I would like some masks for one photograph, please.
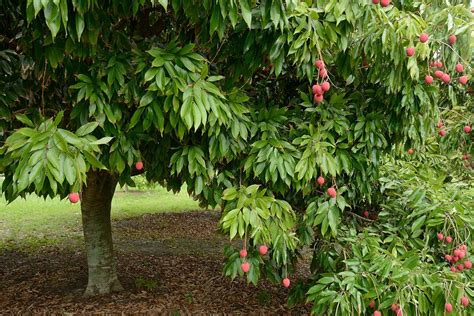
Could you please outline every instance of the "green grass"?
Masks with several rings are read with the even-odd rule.
[[[0,247],[20,247],[35,248],[42,245],[54,245],[59,244],[67,246],[70,241],[74,243],[82,237],[80,204],[71,204],[68,200],[52,199],[43,199],[32,195],[25,199],[19,199],[9,204],[0,196]],[[176,195],[161,188],[148,191],[134,191],[126,192],[120,191],[116,192],[112,204],[112,219],[122,219],[138,216],[147,213],[176,212],[199,209],[198,203],[191,198],[184,189]]]

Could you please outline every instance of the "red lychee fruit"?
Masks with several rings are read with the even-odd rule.
[[[423,34],[420,34],[419,38],[420,42],[424,43],[428,41],[429,37],[429,35],[425,33],[421,33]]]
[[[372,0],[373,4],[379,4],[380,0]]]
[[[313,94],[317,95],[321,95],[323,94],[323,90],[322,87],[318,84],[316,84],[312,86],[312,88]]]
[[[460,78],[459,76],[458,82],[463,85],[466,85],[468,81],[468,77],[466,76],[461,76]]]
[[[451,79],[449,75],[450,74],[444,73],[441,79],[442,79],[443,82],[447,84],[448,83],[449,83]]]
[[[457,256],[453,256],[453,260],[452,260],[454,263],[458,261],[459,261],[459,257]]]
[[[464,68],[462,64],[458,63],[455,67],[455,70],[460,73],[464,71]]]
[[[371,300],[369,304],[368,305],[369,308],[373,309],[375,306],[375,300]]]
[[[442,121],[440,121],[442,120],[438,121],[437,126],[437,128],[442,128],[444,125]]]
[[[76,203],[80,200],[80,197],[78,193],[74,192],[68,195],[68,198],[70,202],[75,204]]]
[[[452,237],[450,236],[448,236],[445,238],[445,242],[449,244],[452,242]]]
[[[317,182],[320,186],[324,185],[325,181],[324,177],[320,176],[317,178]]]
[[[328,74],[327,75],[327,71],[324,67],[323,69],[320,69],[319,73],[319,77],[322,78],[326,78]]]
[[[138,170],[142,170],[143,168],[143,163],[142,161],[138,161],[135,165],[135,168]]]
[[[409,155],[413,155],[414,153],[414,149],[410,148],[407,152]]]
[[[456,43],[457,39],[458,38],[454,35],[450,35],[448,39],[449,44],[454,45]]]
[[[322,94],[320,95],[314,95],[314,102],[318,104],[322,103],[324,99],[324,98]]]
[[[472,267],[472,262],[470,260],[466,260],[464,263],[464,267],[467,269],[471,269]]]
[[[284,278],[282,281],[282,283],[285,288],[288,288],[290,286],[290,282],[289,278]]]
[[[450,267],[451,272],[457,272],[457,269],[453,266]]]
[[[391,310],[394,312],[396,312],[399,308],[400,307],[396,304],[392,304],[391,306]]]
[[[326,81],[322,83],[321,86],[323,91],[326,92],[330,90],[330,83]]]
[[[426,75],[425,78],[425,83],[429,85],[430,85],[432,84],[434,79],[433,78],[431,75]]]
[[[376,316],[380,316],[383,314],[379,311],[378,310],[374,311],[374,314],[372,315]]]
[[[453,308],[451,304],[450,303],[446,303],[445,305],[445,309],[447,313],[448,313],[452,312]]]
[[[239,255],[240,253],[240,257],[244,258],[247,257],[247,253],[246,249],[242,249],[241,251],[240,249]]]
[[[381,0],[380,3],[382,7],[386,7],[390,5],[390,0]]]
[[[469,305],[469,301],[468,297],[464,296],[462,297],[461,297],[460,301],[463,306],[466,307]]]
[[[241,264],[241,268],[244,273],[247,273],[249,271],[250,267],[250,263],[246,262],[245,262]]]
[[[363,216],[366,218],[370,217],[369,216],[369,212],[367,210],[363,212]]]
[[[268,251],[268,247],[265,245],[261,245],[259,248],[259,252],[261,256],[262,254],[262,256],[266,254]]]
[[[321,60],[316,60],[315,63],[315,67],[316,67],[321,70],[322,69],[325,67],[324,62]]]
[[[459,256],[457,256],[461,259],[462,259],[466,256],[466,252],[461,250],[460,251]]]
[[[435,73],[435,75],[438,79],[442,79],[442,78],[444,74],[442,71],[438,70],[436,71],[435,71],[434,75]]]
[[[455,256],[460,257],[461,251],[462,250],[456,249],[455,249],[453,253],[454,255]]]
[[[464,270],[464,265],[463,264],[459,264],[457,267],[458,270],[460,271]]]
[[[335,189],[332,187],[328,188],[327,191],[328,195],[332,198],[336,198],[337,194]]]
[[[408,57],[412,57],[415,53],[415,49],[414,47],[410,47],[406,49],[406,54]]]
[[[459,246],[459,249],[463,251],[467,251],[467,247],[464,243],[463,245]]]
[[[470,156],[467,154],[466,154],[462,156],[462,160],[466,160],[464,161],[469,160]]]
[[[470,126],[466,125],[463,129],[465,133],[470,133],[471,131],[472,130]]]
[[[438,233],[437,235],[437,239],[440,241],[442,241],[444,239],[444,235],[442,233]]]
[[[444,130],[440,130],[438,134],[440,135],[438,136],[444,137],[446,135],[446,131]]]
[[[453,259],[454,258],[450,255],[446,254],[444,258],[447,260],[445,261],[451,262]]]

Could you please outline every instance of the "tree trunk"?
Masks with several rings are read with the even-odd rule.
[[[117,179],[113,175],[106,171],[100,171],[92,170],[87,173],[87,186],[82,189],[81,207],[84,236],[87,254],[88,268],[88,284],[84,295],[106,294],[111,292],[124,290],[117,277],[111,229],[111,204],[117,183]]]

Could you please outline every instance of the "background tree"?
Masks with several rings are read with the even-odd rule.
[[[293,288],[292,303],[307,295],[317,313],[360,313],[375,297],[380,310],[401,302],[401,310],[426,312],[432,304],[443,311],[447,293],[443,281],[431,280],[423,284],[400,277],[420,262],[428,275],[444,264],[432,258],[433,235],[451,218],[444,214],[443,198],[452,194],[414,191],[403,201],[404,187],[415,177],[423,177],[415,170],[404,173],[407,183],[391,182],[400,166],[395,161],[411,148],[410,166],[416,166],[416,158],[447,160],[432,155],[439,147],[451,153],[456,168],[442,170],[450,180],[472,180],[472,165],[465,168],[459,154],[472,154],[472,134],[461,130],[473,122],[472,97],[469,93],[473,24],[467,1],[380,1],[349,1],[243,0],[103,1],[30,0],[19,7],[15,2],[2,0],[1,70],[0,121],[0,169],[7,176],[2,189],[9,201],[32,192],[42,196],[66,196],[71,192],[81,192],[81,207],[90,274],[86,294],[105,293],[122,288],[116,276],[110,225],[110,204],[117,183],[133,185],[132,175],[143,171],[136,162],[143,161],[147,179],[177,191],[185,182],[190,192],[207,206],[222,205],[221,229],[232,237],[242,237],[247,255],[240,257],[238,250],[227,248],[226,274],[233,277],[246,271],[249,281],[256,283],[262,274],[277,281],[287,277],[302,245],[314,246],[312,279]],[[468,200],[471,187],[455,206],[456,222],[447,228],[457,230],[456,244],[470,241],[472,200]],[[412,287],[408,295],[394,296],[395,289],[408,282],[419,287],[427,302],[418,304]],[[436,203],[439,214],[422,214],[419,202]],[[443,120],[447,137],[434,138],[438,120]],[[255,246],[264,244],[270,251],[262,257]],[[399,233],[397,247],[386,246]],[[374,269],[371,281],[364,277],[367,270]],[[375,269],[378,258],[384,259],[380,269]],[[404,226],[410,228],[410,235],[402,235]],[[435,291],[425,289],[435,283]],[[415,208],[421,212],[405,213]],[[465,68],[457,72],[458,63]],[[419,35],[427,33],[427,41]]]

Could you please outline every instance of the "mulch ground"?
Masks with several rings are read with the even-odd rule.
[[[218,212],[189,212],[176,214],[160,214],[146,215],[136,218],[114,222],[114,236],[117,254],[119,279],[126,290],[116,294],[86,298],[81,295],[87,283],[87,270],[85,254],[81,245],[74,250],[70,247],[47,247],[33,253],[26,253],[13,250],[0,250],[0,314],[92,314],[96,315],[127,314],[167,314],[174,315],[197,314],[293,314],[297,315],[308,314],[308,306],[301,306],[291,309],[286,308],[287,290],[281,286],[262,281],[257,287],[247,284],[243,278],[233,280],[223,276],[222,270],[223,258],[223,246],[229,243],[227,239],[217,233]],[[307,275],[307,267],[303,265],[296,274]]]

